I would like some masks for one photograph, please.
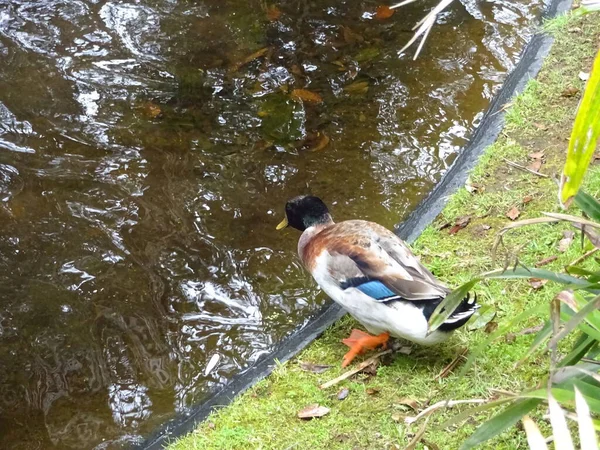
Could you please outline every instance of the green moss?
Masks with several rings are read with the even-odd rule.
[[[517,391],[533,386],[547,370],[547,355],[541,350],[517,368],[514,364],[525,355],[533,338],[532,334],[515,335],[513,340],[500,339],[486,347],[466,376],[459,378],[455,373],[443,379],[435,378],[463,347],[475,348],[489,337],[483,330],[458,332],[449,342],[434,348],[414,347],[409,355],[397,354],[378,369],[376,376],[360,374],[324,391],[317,386],[343,373],[339,363],[346,349],[339,341],[357,324],[347,316],[330,328],[295,359],[277,367],[272,375],[235,400],[230,406],[217,411],[192,434],[172,444],[171,450],[206,449],[299,449],[404,448],[422,423],[407,426],[402,418],[416,414],[405,403],[406,398],[417,400],[420,409],[441,399],[490,398],[494,389]],[[526,166],[530,163],[529,153],[543,151],[545,155],[542,173],[557,175],[562,165],[570,126],[579,98],[561,96],[567,87],[583,88],[577,73],[588,70],[600,29],[600,24],[591,17],[563,16],[546,23],[544,28],[558,39],[537,80],[531,80],[524,92],[513,101],[507,112],[505,132],[497,142],[488,148],[469,178],[478,191],[471,193],[463,188],[452,196],[442,214],[422,234],[413,247],[424,263],[439,277],[452,286],[457,286],[481,271],[498,267],[520,247],[519,260],[530,266],[554,254],[559,258],[544,267],[557,272],[582,254],[583,249],[575,241],[564,254],[556,250],[566,225],[540,225],[516,229],[505,236],[505,247],[499,247],[498,260],[493,261],[491,250],[499,230],[507,223],[506,213],[514,206],[520,211],[520,218],[538,217],[542,212],[557,210],[556,185],[552,178],[542,178],[506,165],[507,160]],[[561,287],[549,283],[537,291],[526,281],[487,280],[476,289],[480,303],[493,306],[497,313],[495,321],[503,325],[527,308],[548,303]],[[434,428],[459,410],[440,410],[433,417],[423,438],[443,449],[457,448],[490,413],[478,414],[452,431]],[[507,449],[527,448],[524,434],[515,427],[480,448]],[[310,421],[297,420],[296,413],[310,403],[318,403],[332,409],[326,417]],[[600,194],[600,168],[593,167],[587,177],[587,192]],[[320,374],[302,371],[300,360],[332,365],[332,369]],[[469,226],[451,235],[447,225],[468,214],[471,219]],[[351,392],[344,401],[337,400],[337,392],[344,386]],[[528,319],[520,328],[541,324],[541,316]]]

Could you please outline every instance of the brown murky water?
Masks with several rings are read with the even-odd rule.
[[[336,218],[364,217],[392,227],[434,186],[475,126],[506,73],[516,61],[542,6],[539,0],[458,1],[440,17],[418,62],[398,52],[411,36],[411,27],[433,3],[417,3],[384,20],[375,19],[377,1],[301,0],[278,3],[211,0],[200,1],[8,0],[0,1],[0,449],[106,449],[137,443],[160,423],[195,404],[276,345],[281,338],[303,324],[323,299],[295,259],[296,232],[274,233],[285,199],[311,190],[331,204]]]

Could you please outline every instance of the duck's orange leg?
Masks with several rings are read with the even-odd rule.
[[[341,341],[350,348],[344,357],[342,363],[342,367],[348,366],[356,356],[363,353],[367,350],[371,350],[376,348],[381,344],[385,349],[390,336],[387,332],[382,333],[377,336],[373,336],[367,333],[357,329],[353,329],[350,336]]]

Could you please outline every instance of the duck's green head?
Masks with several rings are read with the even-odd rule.
[[[290,226],[301,231],[315,225],[328,223],[332,221],[331,216],[327,207],[321,199],[315,196],[298,196],[288,201],[285,208],[286,216],[277,226],[276,229],[280,230],[288,226]]]

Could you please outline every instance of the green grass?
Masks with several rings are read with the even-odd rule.
[[[410,355],[396,354],[379,367],[375,376],[360,374],[326,390],[319,390],[319,385],[343,373],[339,365],[346,348],[339,342],[357,324],[347,316],[331,327],[296,358],[276,368],[272,375],[260,382],[228,406],[215,412],[194,432],[171,445],[170,450],[212,449],[322,449],[404,448],[422,424],[406,425],[403,418],[416,413],[403,403],[406,398],[417,401],[420,409],[441,399],[492,398],[494,389],[517,391],[533,386],[547,370],[548,358],[544,351],[537,352],[525,363],[515,368],[515,363],[526,354],[534,335],[516,335],[513,341],[501,338],[487,346],[464,377],[460,378],[455,374],[440,380],[435,377],[464,347],[475,348],[489,337],[482,329],[457,333],[449,342],[434,348],[414,347]],[[451,286],[457,286],[480,272],[502,266],[502,257],[520,247],[519,259],[529,266],[553,254],[559,258],[544,268],[559,271],[585,251],[575,241],[565,253],[558,253],[557,246],[567,225],[539,225],[515,230],[506,236],[506,251],[499,254],[500,261],[492,261],[491,248],[499,230],[507,223],[506,212],[515,205],[523,218],[537,217],[544,211],[557,211],[557,186],[551,178],[541,178],[507,166],[503,158],[527,166],[529,153],[543,150],[547,158],[541,172],[557,175],[561,168],[572,121],[579,97],[560,97],[567,87],[584,88],[578,77],[579,71],[588,71],[600,30],[600,24],[593,17],[564,16],[547,23],[545,29],[556,36],[556,42],[538,78],[532,81],[508,110],[505,130],[500,139],[488,148],[469,178],[480,190],[472,194],[463,188],[453,195],[443,213],[423,233],[413,247],[428,267]],[[535,291],[527,281],[487,280],[476,287],[480,303],[493,306],[497,313],[495,320],[501,327],[527,308],[548,304],[560,287],[550,283]],[[459,407],[451,411],[441,410],[433,415],[422,441],[416,448],[456,449],[490,413],[479,414],[452,430],[443,430],[435,427],[463,408]],[[524,434],[515,426],[481,448],[506,449],[527,448]],[[298,420],[296,413],[310,403],[318,403],[332,409],[328,416],[310,421]],[[587,177],[586,190],[595,195],[600,194],[600,170],[593,166]],[[442,226],[466,215],[472,216],[470,224],[453,236]],[[331,369],[320,374],[303,371],[299,361],[333,365]],[[541,323],[543,313],[518,325],[515,331]],[[337,392],[344,387],[351,392],[344,401],[337,400]],[[543,421],[541,409],[534,416],[537,422]]]

